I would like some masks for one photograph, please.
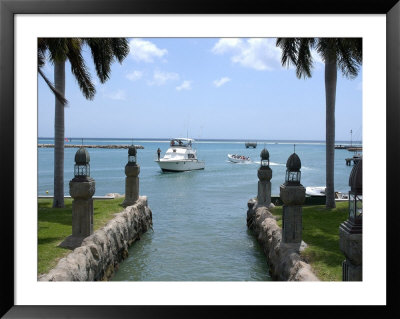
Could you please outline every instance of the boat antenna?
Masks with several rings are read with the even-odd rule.
[[[83,147],[83,138],[81,138],[81,143]]]
[[[295,147],[296,145],[294,143],[294,154],[295,152]]]

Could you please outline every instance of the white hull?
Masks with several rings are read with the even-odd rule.
[[[228,154],[228,160],[234,163],[251,163],[251,160],[248,160],[236,158],[234,157],[230,154]]]
[[[205,163],[204,161],[192,160],[165,160],[161,159],[161,160],[156,161],[162,170],[162,171],[179,172],[195,170],[200,170],[205,168]]]
[[[306,195],[315,196],[325,196],[325,188],[327,187],[316,186],[318,187],[306,187]]]
[[[167,172],[179,172],[195,170],[200,170],[205,168],[205,161],[199,161],[197,158],[196,150],[192,149],[192,145],[193,139],[183,138],[176,138],[171,140],[170,147],[166,152],[163,158],[156,160],[162,171]]]
[[[311,196],[326,196],[325,191],[325,187],[320,186],[318,187],[306,187],[306,195]],[[349,201],[348,194],[347,194],[339,192],[335,192],[335,200],[336,202]]]

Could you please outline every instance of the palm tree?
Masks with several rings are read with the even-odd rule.
[[[347,78],[352,79],[358,75],[359,69],[362,63],[362,38],[277,38],[276,45],[282,49],[281,63],[288,66],[292,63],[296,69],[296,76],[299,78],[303,77],[306,78],[311,77],[311,71],[313,64],[313,60],[311,50],[315,49],[325,63],[325,84],[326,106],[326,208],[336,208],[334,192],[334,177],[335,111],[335,106],[337,75],[337,68],[341,70],[343,75]]]
[[[38,38],[38,72],[43,78],[55,95],[55,119],[54,158],[54,194],[53,207],[59,208],[64,207],[64,107],[67,103],[65,96],[65,63],[67,59],[70,63],[72,72],[85,98],[91,100],[94,98],[96,91],[82,55],[82,47],[85,45],[89,47],[91,52],[97,75],[102,84],[109,79],[111,71],[111,65],[115,59],[121,64],[129,52],[129,48],[128,41],[124,38]],[[47,78],[42,71],[45,61],[46,55],[48,55],[50,62],[54,64],[54,86]]]

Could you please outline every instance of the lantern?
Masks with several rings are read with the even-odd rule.
[[[137,155],[136,147],[134,145],[130,145],[128,151],[128,163],[132,165],[136,165],[137,159],[136,157]]]
[[[261,152],[260,154],[261,160],[261,167],[269,167],[269,154],[268,150],[264,148]]]
[[[349,214],[348,218],[351,225],[351,233],[358,233],[362,231],[362,159],[360,159],[356,165],[355,164],[350,174],[349,181],[350,190],[349,193]]]
[[[286,173],[285,180],[285,184],[290,185],[300,185],[301,171],[300,173],[301,163],[300,159],[296,153],[293,153],[288,159],[286,165],[287,168]]]
[[[90,164],[89,166],[90,157],[88,152],[84,147],[80,147],[76,153],[75,155],[74,176],[77,178],[86,178],[90,176]]]

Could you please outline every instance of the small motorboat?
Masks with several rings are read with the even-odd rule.
[[[251,163],[251,161],[250,157],[245,156],[241,155],[232,154],[228,154],[227,156],[229,161],[233,162],[234,163]]]
[[[170,146],[163,157],[156,161],[160,167],[163,172],[179,172],[196,170],[200,170],[205,168],[205,161],[198,160],[196,150],[192,149],[192,144],[194,141],[194,139],[186,138],[175,138],[170,141]]]
[[[322,186],[318,186],[316,187],[306,187],[306,196],[310,196],[313,197],[317,196],[321,196],[325,197],[326,196],[325,191],[326,193],[326,187]],[[335,201],[339,202],[342,201],[346,201],[349,199],[348,194],[347,194],[340,192],[335,192]]]
[[[349,195],[344,193],[339,192],[335,192],[335,200],[336,202],[347,201],[349,200]]]
[[[325,193],[326,187],[322,186],[318,186],[314,187],[306,187],[306,195],[311,196],[326,196]]]

